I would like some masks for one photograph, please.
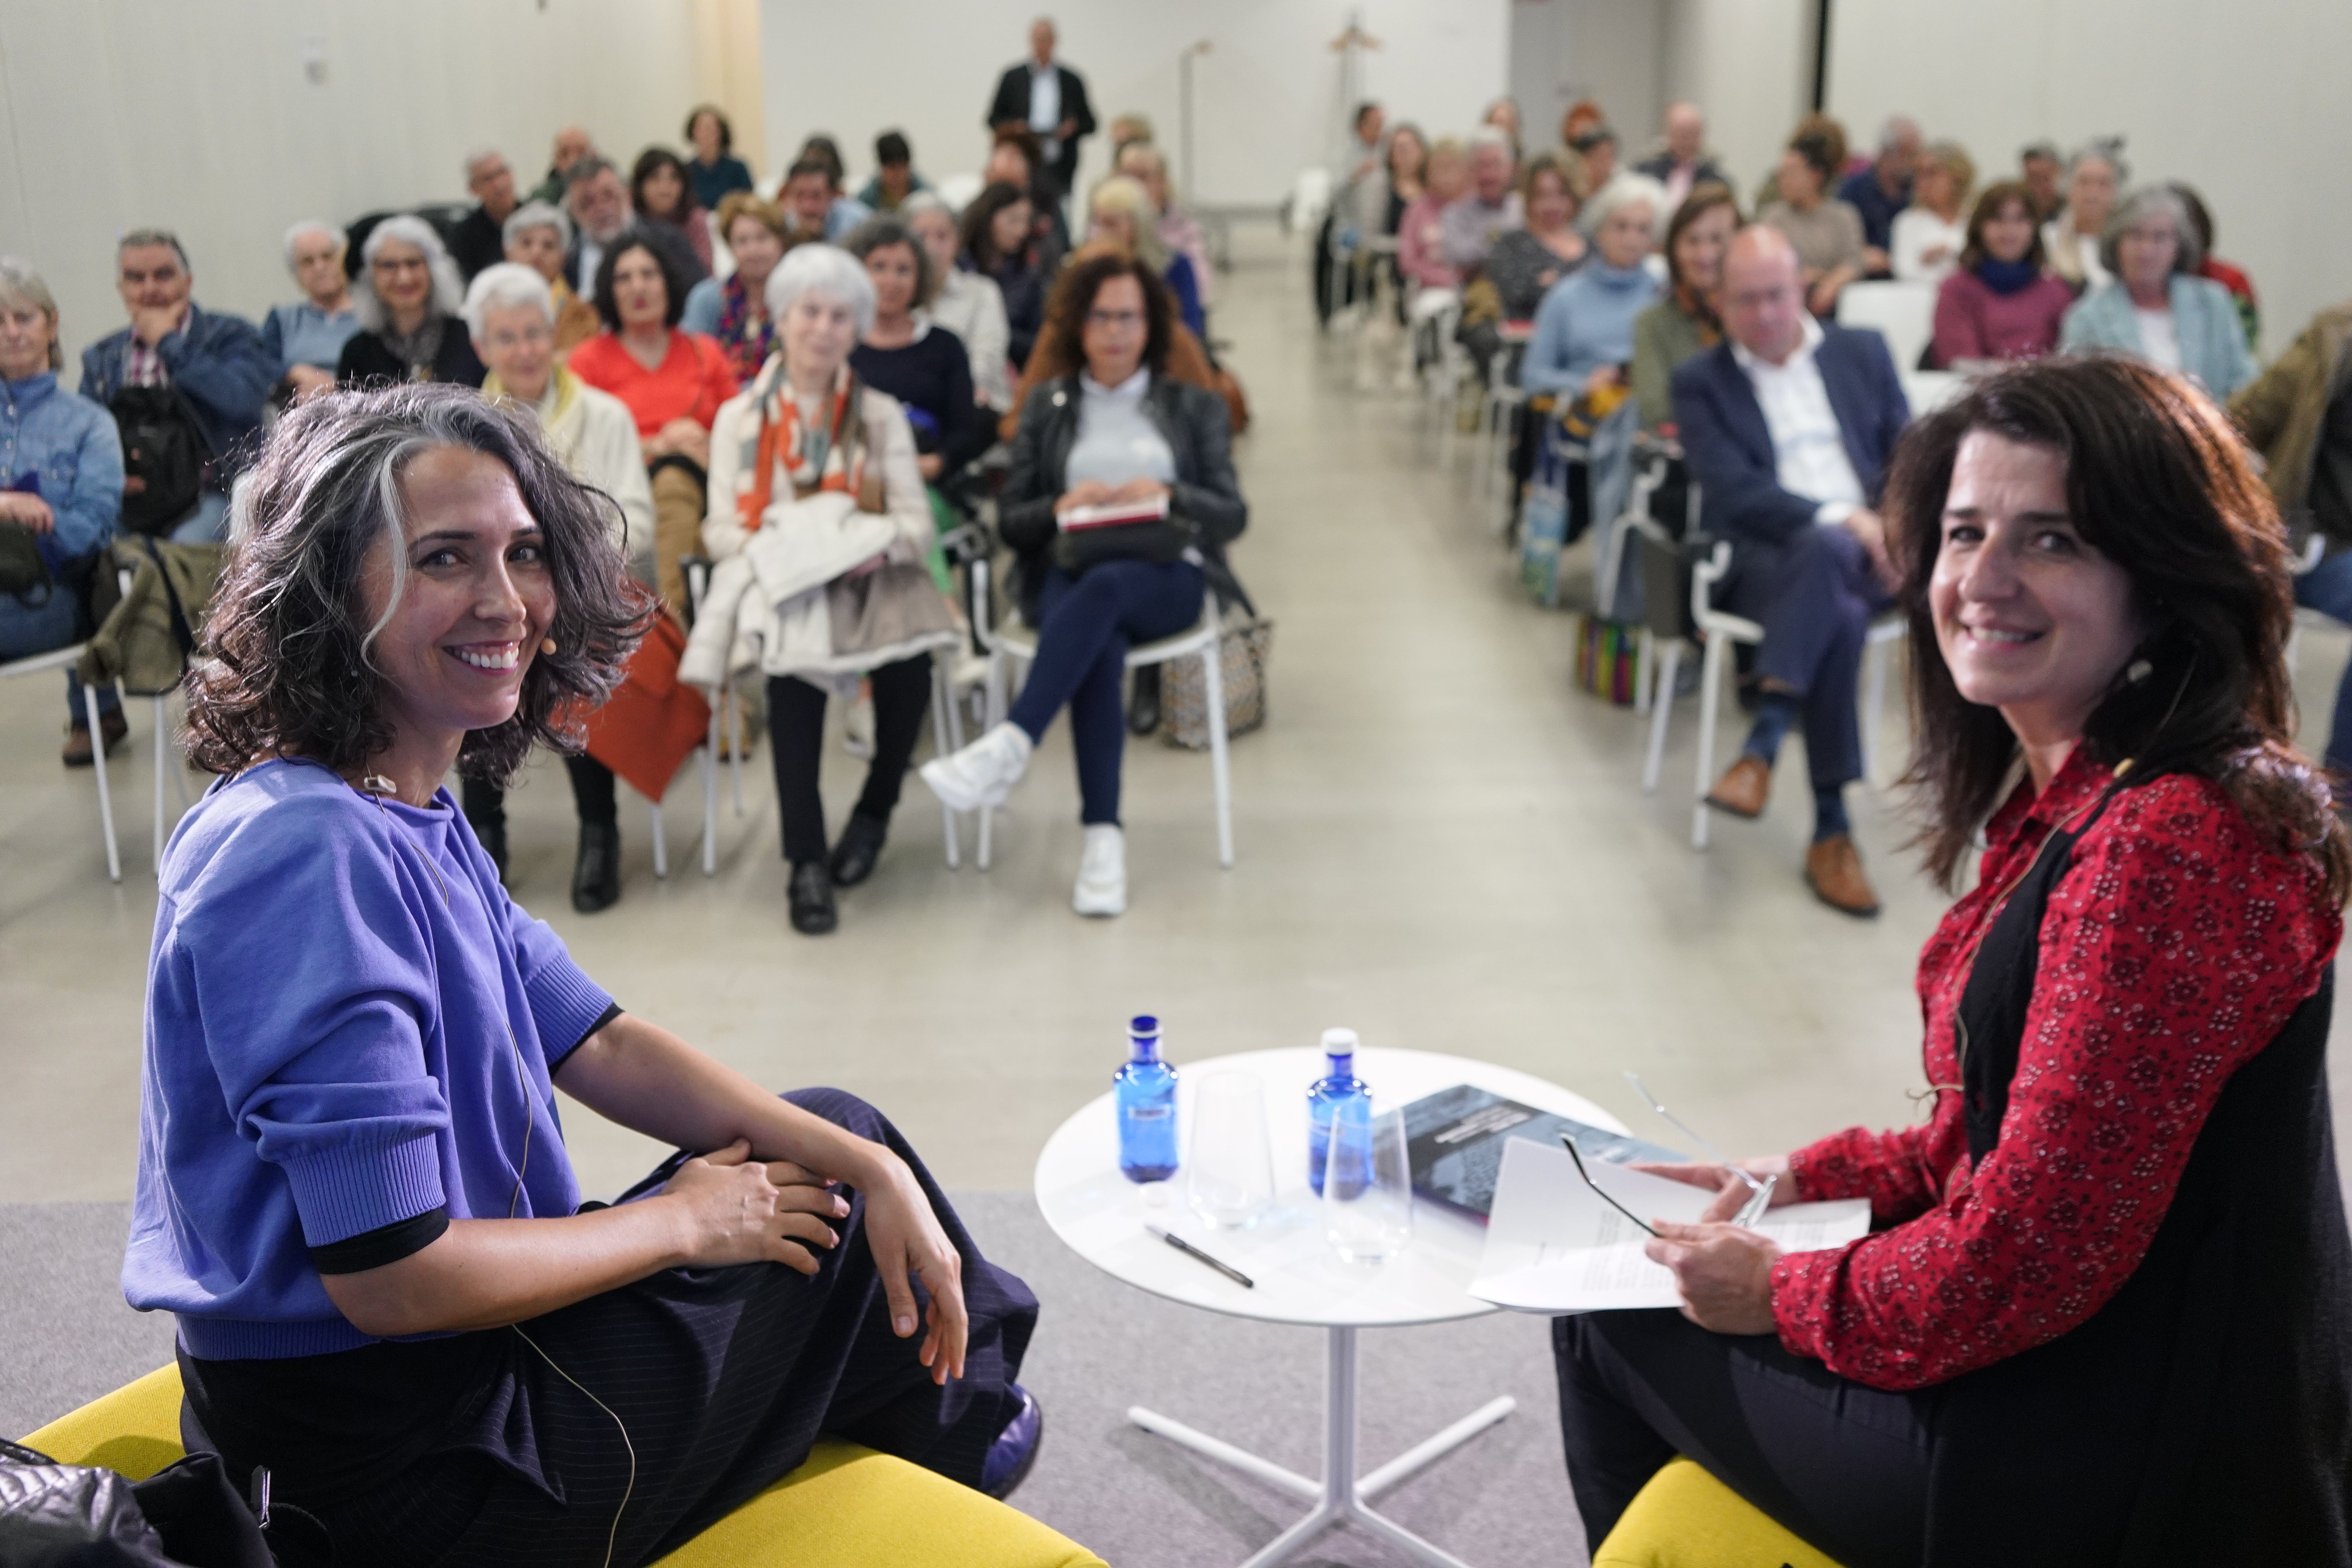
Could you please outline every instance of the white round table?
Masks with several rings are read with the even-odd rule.
[[[1271,1568],[1332,1524],[1354,1522],[1436,1568],[1465,1568],[1455,1557],[1370,1510],[1370,1502],[1412,1473],[1511,1414],[1516,1402],[1499,1397],[1367,1476],[1355,1477],[1356,1331],[1363,1327],[1412,1325],[1471,1318],[1499,1310],[1466,1292],[1484,1247],[1484,1226],[1443,1205],[1416,1199],[1412,1244],[1402,1255],[1377,1266],[1346,1264],[1328,1245],[1307,1173],[1307,1088],[1326,1070],[1320,1050],[1305,1047],[1239,1054],[1178,1065],[1179,1138],[1189,1139],[1194,1092],[1206,1074],[1228,1069],[1254,1073],[1265,1090],[1276,1192],[1271,1211],[1248,1230],[1214,1229],[1186,1208],[1182,1169],[1165,1186],[1166,1205],[1150,1207],[1144,1190],[1118,1172],[1116,1111],[1108,1092],[1076,1111],[1049,1138],[1037,1162],[1034,1186],[1044,1216],[1058,1237],[1082,1258],[1116,1278],[1173,1301],[1232,1315],[1328,1330],[1325,1478],[1319,1483],[1141,1406],[1128,1413],[1136,1424],[1317,1504],[1314,1510],[1247,1562],[1244,1568]],[[1382,1111],[1463,1083],[1611,1131],[1626,1131],[1617,1119],[1579,1096],[1528,1074],[1463,1058],[1410,1050],[1364,1049],[1355,1062]],[[1146,1220],[1161,1225],[1252,1279],[1246,1289],[1145,1232]]]

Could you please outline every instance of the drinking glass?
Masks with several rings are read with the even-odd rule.
[[[1192,1104],[1189,1153],[1184,1166],[1189,1206],[1204,1222],[1222,1228],[1244,1228],[1254,1225],[1272,1205],[1274,1185],[1263,1086],[1254,1074],[1222,1070],[1202,1078]]]
[[[1322,1199],[1322,1215],[1328,1240],[1342,1258],[1350,1262],[1381,1262],[1399,1254],[1410,1244],[1412,1233],[1412,1187],[1402,1110],[1392,1110],[1361,1118],[1338,1118],[1333,1124]]]

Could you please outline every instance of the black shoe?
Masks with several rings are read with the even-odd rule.
[[[985,1458],[981,1490],[1001,1501],[1017,1489],[1033,1468],[1042,1442],[1043,1419],[1042,1407],[1032,1394],[1016,1384],[1008,1391],[1019,1396],[1020,1407],[992,1444]]]
[[[1147,665],[1134,670],[1128,710],[1128,723],[1130,733],[1139,737],[1148,736],[1159,730],[1161,720],[1161,668],[1156,665]]]
[[[614,904],[620,895],[620,837],[616,823],[582,823],[572,891],[573,909],[581,913],[596,913]]]
[[[793,866],[788,885],[788,900],[791,925],[802,934],[815,935],[831,933],[838,924],[832,872],[824,862],[812,860]]]
[[[837,889],[855,887],[870,878],[887,837],[887,822],[854,810],[828,859],[833,886]]]

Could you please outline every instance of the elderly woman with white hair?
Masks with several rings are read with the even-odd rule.
[[[345,234],[323,221],[305,219],[290,226],[284,238],[287,268],[306,297],[301,301],[273,307],[260,326],[263,347],[280,365],[279,388],[298,399],[333,385],[342,348],[362,328],[344,264],[348,243]]]
[[[766,298],[778,351],[751,384],[720,408],[710,433],[709,509],[701,537],[719,566],[691,637],[680,678],[710,688],[755,665],[767,678],[767,706],[793,929],[820,935],[837,925],[836,889],[859,884],[874,872],[931,696],[930,652],[957,640],[951,608],[924,565],[935,534],[911,427],[898,401],[860,383],[849,357],[875,318],[876,294],[866,266],[838,247],[809,242],[790,252],[769,279]],[[827,697],[850,698],[861,675],[870,680],[876,720],[874,753],[862,793],[838,840],[829,847],[818,776]]]
[[[2223,285],[2199,275],[2203,254],[2183,200],[2168,186],[2148,186],[2131,194],[2109,220],[2101,247],[2101,261],[2114,279],[2087,294],[2068,310],[2062,325],[2060,345],[2063,350],[2105,349],[2135,354],[2164,369],[2188,374],[2201,383],[2216,401],[2225,400],[2253,379],[2255,373],[2234,299]]]
[[[446,382],[478,388],[486,373],[460,318],[465,291],[457,268],[436,231],[422,218],[402,214],[381,221],[369,234],[362,247],[363,277],[354,292],[361,329],[347,341],[337,361],[336,380],[347,384],[383,380]]]
[[[961,237],[955,214],[935,192],[917,191],[901,203],[897,215],[922,245],[940,283],[928,309],[930,321],[954,333],[965,347],[976,401],[1002,415],[1012,409],[1012,369],[1009,357],[1010,330],[1003,293],[992,278],[957,266]]]
[[[641,584],[653,585],[655,504],[640,455],[635,417],[619,399],[581,382],[555,356],[555,301],[548,280],[530,267],[503,261],[483,269],[467,289],[463,313],[475,351],[489,370],[481,390],[530,410],[550,447],[573,478],[614,504],[599,507],[608,537]],[[619,895],[619,836],[614,771],[594,756],[593,720],[589,752],[565,757],[582,829],[571,897],[575,910],[588,914],[610,906]],[[465,814],[504,882],[509,866],[503,784],[466,775],[462,794]]]
[[[502,229],[505,260],[530,268],[548,282],[554,305],[555,347],[559,359],[600,331],[603,323],[593,302],[577,295],[564,277],[563,263],[572,243],[572,228],[569,217],[559,206],[534,199],[510,214]]]
[[[1107,241],[1150,266],[1168,287],[1182,326],[1205,342],[1206,327],[1198,278],[1190,257],[1172,250],[1161,238],[1157,226],[1158,215],[1143,184],[1129,176],[1117,175],[1099,183],[1089,200],[1089,244]]]

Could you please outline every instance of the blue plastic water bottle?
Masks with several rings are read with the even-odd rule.
[[[1131,1058],[1114,1074],[1114,1090],[1118,1120],[1120,1170],[1129,1180],[1140,1184],[1167,1181],[1178,1169],[1176,1095],[1177,1069],[1160,1058],[1160,1021],[1153,1016],[1138,1016],[1130,1023]]]
[[[1311,1086],[1307,1093],[1309,1119],[1309,1182],[1318,1197],[1322,1193],[1334,1122],[1369,1125],[1371,1095],[1368,1085],[1353,1074],[1352,1059],[1359,1042],[1355,1031],[1334,1027],[1324,1032],[1321,1043],[1328,1058],[1328,1074]]]

